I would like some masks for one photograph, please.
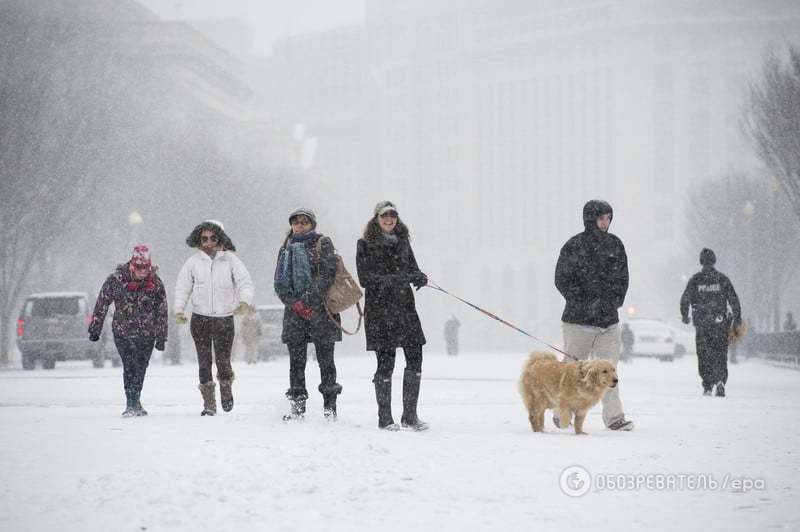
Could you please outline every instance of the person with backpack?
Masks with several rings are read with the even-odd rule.
[[[329,422],[337,419],[337,398],[343,387],[338,383],[334,355],[335,342],[341,342],[340,315],[329,313],[325,306],[325,297],[335,279],[337,263],[334,246],[330,238],[316,232],[317,221],[315,213],[311,209],[299,208],[289,214],[290,228],[283,245],[280,249],[274,279],[274,290],[285,306],[283,319],[282,342],[288,346],[290,364],[289,373],[289,388],[286,393],[290,406],[290,412],[282,417],[286,421],[303,419],[306,409],[307,393],[305,375],[308,343],[313,341],[320,370],[321,382],[318,388],[323,397],[323,415]]]
[[[377,368],[373,380],[378,408],[378,425],[380,429],[395,431],[401,428],[393,420],[391,409],[392,374],[394,369],[396,349],[402,346],[406,361],[403,382],[403,412],[400,425],[419,431],[428,429],[428,425],[417,417],[417,404],[421,385],[422,347],[426,341],[415,306],[415,301],[411,285],[418,289],[428,284],[427,276],[420,271],[410,244],[408,227],[399,219],[397,208],[392,202],[382,201],[376,205],[372,218],[367,222],[363,236],[357,243],[357,271],[359,282],[365,289],[365,318],[366,350],[376,352]]]
[[[168,315],[166,293],[163,283],[157,273],[157,267],[152,265],[149,247],[142,244],[135,245],[129,262],[118,265],[114,272],[108,276],[99,293],[88,330],[89,340],[99,342],[108,309],[112,302],[115,306],[112,327],[115,345],[123,365],[123,382],[127,402],[123,417],[142,416],[147,415],[147,411],[141,406],[140,397],[146,372],[154,346],[159,351],[164,351],[168,333]]]
[[[199,387],[204,405],[201,416],[212,416],[216,414],[215,384],[212,374],[213,363],[216,362],[222,408],[226,412],[232,410],[234,403],[232,388],[234,374],[231,364],[231,353],[235,331],[233,315],[242,315],[248,312],[254,296],[254,287],[248,270],[235,253],[236,249],[220,221],[206,219],[195,227],[186,240],[187,245],[197,250],[186,261],[179,272],[175,288],[175,320],[178,325],[190,322],[190,331],[196,348],[199,371]],[[190,301],[192,305],[191,322],[184,312]]]
[[[693,322],[696,330],[696,346],[698,361],[698,368],[704,395],[710,396],[714,387],[716,396],[725,398],[728,375],[727,360],[730,330],[740,330],[742,323],[740,301],[730,280],[726,275],[715,269],[716,257],[712,249],[705,248],[700,251],[699,259],[702,269],[690,278],[680,300],[680,311],[683,323]],[[691,321],[689,314],[691,308]]]

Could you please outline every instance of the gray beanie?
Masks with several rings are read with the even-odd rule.
[[[317,223],[316,216],[313,210],[306,208],[301,207],[294,210],[289,216],[289,223],[296,216],[303,215],[307,217],[311,221],[312,229],[316,227]]]

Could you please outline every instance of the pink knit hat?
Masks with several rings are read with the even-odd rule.
[[[134,246],[130,262],[131,266],[140,268],[145,267],[149,270],[152,266],[150,250],[145,244],[139,244]]]

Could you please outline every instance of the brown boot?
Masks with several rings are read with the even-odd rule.
[[[216,414],[215,382],[211,381],[209,382],[200,384],[198,387],[202,395],[204,403],[204,408],[200,416],[212,416]]]
[[[232,394],[232,387],[233,377],[229,380],[220,380],[219,382],[220,386],[221,404],[223,410],[227,412],[231,411],[234,405],[234,400]]]

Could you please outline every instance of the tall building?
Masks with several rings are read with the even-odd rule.
[[[360,227],[371,212],[363,198],[397,200],[417,237],[418,253],[429,274],[460,293],[472,295],[494,311],[559,338],[558,324],[563,301],[553,286],[553,272],[560,245],[582,229],[581,209],[586,199],[605,198],[616,208],[612,231],[623,238],[630,258],[631,288],[625,304],[648,316],[673,318],[681,281],[685,230],[682,222],[687,187],[693,182],[714,178],[733,168],[753,168],[755,160],[738,127],[747,81],[755,77],[767,46],[781,46],[800,31],[800,4],[786,0],[767,2],[576,0],[550,2],[517,0],[407,1],[367,0],[364,37],[353,41],[351,48],[337,48],[320,33],[303,38],[317,48],[294,47],[287,79],[275,81],[292,88],[300,78],[323,95],[294,91],[286,96],[299,121],[311,115],[335,122],[338,127],[314,128],[319,146],[336,146],[335,151],[318,151],[317,170],[326,175],[325,204],[338,206],[342,226]],[[324,81],[328,72],[342,69],[352,64],[355,83],[334,99]],[[433,325],[442,321],[453,306],[440,298],[426,306]],[[363,102],[350,108],[346,120],[340,112],[343,101]],[[482,325],[461,328],[485,338]]]

